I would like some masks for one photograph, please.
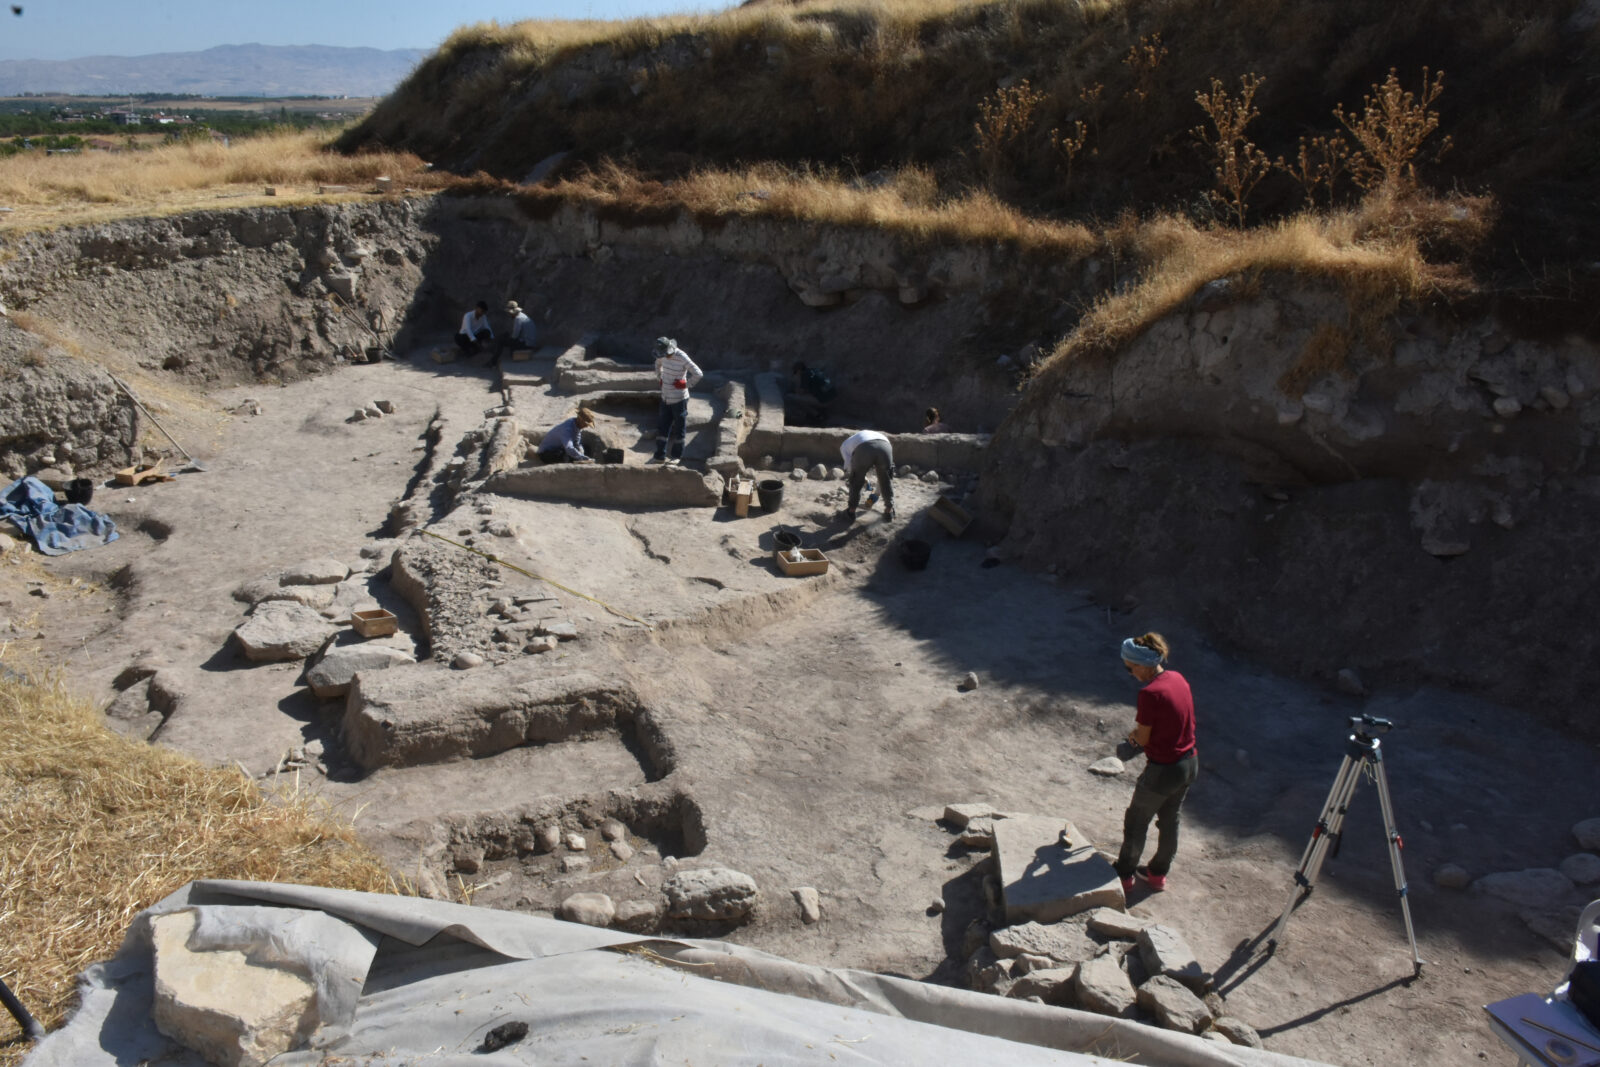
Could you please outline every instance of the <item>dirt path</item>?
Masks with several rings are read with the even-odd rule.
[[[586,634],[561,665],[629,679],[658,713],[706,820],[705,862],[725,863],[755,876],[769,903],[734,939],[803,960],[952,980],[966,923],[982,912],[979,863],[931,818],[947,802],[986,800],[1008,810],[1069,816],[1104,849],[1115,849],[1133,772],[1106,780],[1086,772],[1128,727],[1134,694],[1114,652],[1121,637],[1155,627],[1168,635],[1198,698],[1203,772],[1186,809],[1185,838],[1169,891],[1134,903],[1183,930],[1237,1013],[1278,1050],[1344,1064],[1511,1062],[1482,1022],[1482,1003],[1556,984],[1561,958],[1504,904],[1434,886],[1430,872],[1447,861],[1479,873],[1555,865],[1572,850],[1567,827],[1593,812],[1598,759],[1509,709],[1434,690],[1382,692],[1362,701],[1311,688],[1209,647],[1174,619],[1109,611],[1050,578],[1005,565],[984,569],[982,547],[938,538],[928,571],[904,572],[875,516],[834,538],[843,573],[807,598],[763,568],[765,521],[728,522],[722,513],[609,510],[515,502],[522,551],[607,596],[690,622],[643,636],[583,602],[565,603]],[[437,406],[450,422],[450,443],[497,401],[487,371],[395,363],[349,369],[285,388],[227,393],[224,406],[251,394],[265,411],[228,422],[207,471],[165,485],[96,495],[128,536],[101,549],[0,570],[0,613],[32,623],[23,639],[97,700],[131,661],[150,656],[184,679],[185,699],[158,739],[202,758],[267,771],[287,749],[325,735],[338,706],[312,700],[296,665],[247,665],[228,642],[245,609],[229,595],[240,583],[314,555],[359,562],[422,459],[420,434]],[[528,749],[487,760],[385,772],[359,783],[314,783],[372,831],[427,811],[495,809],[529,793],[599,789],[639,772],[627,756],[602,744],[555,755]],[[1346,843],[1275,958],[1264,962],[1256,945],[1283,906],[1291,872],[1344,751],[1345,717],[1366,710],[1401,724],[1385,741],[1426,971],[1414,983],[1371,786],[1358,791]],[[788,517],[822,518],[837,483],[792,483]],[[788,889],[806,884],[822,891],[825,921],[807,928],[795,920]],[[398,412],[380,421],[345,422],[355,405],[393,399]],[[529,427],[555,418],[571,401],[554,397],[519,415]],[[904,484],[903,516],[931,498],[933,488]],[[978,672],[979,689],[956,691],[964,672]],[[30,574],[53,595],[30,596]]]

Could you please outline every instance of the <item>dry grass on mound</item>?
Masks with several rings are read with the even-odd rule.
[[[827,169],[789,167],[769,163],[731,170],[704,169],[669,184],[653,180],[611,163],[533,194],[544,199],[579,203],[607,216],[664,221],[682,210],[702,220],[732,217],[763,217],[838,226],[880,229],[922,241],[1007,242],[1021,249],[1076,257],[1087,254],[1098,245],[1094,234],[1083,224],[1035,218],[980,189],[951,197],[941,195],[932,174],[922,167],[908,167],[878,176],[874,181],[848,180]]]
[[[1115,258],[1131,263],[1137,280],[1106,295],[1085,314],[1074,331],[1060,341],[1041,364],[1039,373],[1047,376],[1086,354],[1119,352],[1153,324],[1175,312],[1207,283],[1220,279],[1253,279],[1269,274],[1285,274],[1332,283],[1348,296],[1352,320],[1339,326],[1351,335],[1376,340],[1383,322],[1404,303],[1465,294],[1473,286],[1457,259],[1485,239],[1494,209],[1489,200],[1464,198],[1449,201],[1420,198],[1402,202],[1375,197],[1350,210],[1327,213],[1310,212],[1254,229],[1201,228],[1184,219],[1165,215],[1146,221],[1123,220],[1106,234],[1107,247]],[[1449,246],[1454,262],[1432,262],[1426,251],[1429,246]]]
[[[379,859],[307,798],[269,796],[237,770],[210,768],[175,752],[129,741],[108,731],[95,711],[67,692],[58,679],[31,680],[0,670],[0,794],[5,818],[0,823],[0,975],[47,1028],[59,1024],[72,1005],[75,975],[91,963],[114,954],[134,914],[194,879],[219,878],[296,882],[379,892],[396,890]],[[27,1046],[17,1040],[0,1047],[0,1066],[18,1063]],[[11,1041],[19,1033],[8,1015],[0,1014],[0,1042]]]
[[[234,140],[229,147],[212,141],[166,145],[146,151],[107,152],[93,151],[61,155],[29,152],[0,160],[0,201],[14,210],[5,220],[8,227],[83,221],[139,213],[164,214],[197,206],[198,193],[214,199],[219,192],[260,197],[266,185],[307,188],[328,183],[370,188],[373,179],[384,174],[414,188],[440,188],[452,179],[426,170],[421,160],[407,152],[371,152],[348,156],[329,151],[327,135],[314,132],[287,132]],[[64,219],[56,217],[64,209],[72,209]]]

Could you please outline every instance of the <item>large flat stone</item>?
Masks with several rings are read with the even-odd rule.
[[[220,1067],[257,1067],[302,1042],[316,1023],[314,985],[304,977],[282,968],[255,965],[240,951],[192,951],[187,947],[196,922],[195,912],[183,910],[152,920],[155,980],[153,1017],[159,1031]]]
[[[1115,955],[1109,953],[1081,963],[1075,975],[1075,992],[1078,1006],[1085,1010],[1116,1017],[1130,1017],[1138,1003],[1137,992]]]
[[[335,631],[334,627],[314,610],[296,602],[275,600],[260,603],[245,622],[235,629],[234,634],[247,658],[253,661],[266,662],[298,659],[316,652]]]
[[[397,665],[416,663],[414,656],[403,649],[384,644],[355,642],[329,645],[306,676],[307,683],[319,699],[327,699],[346,695],[357,672],[384,670]]]
[[[562,500],[619,507],[714,507],[720,504],[724,479],[718,474],[707,475],[686,467],[638,466],[620,464],[553,464],[519,469],[496,474],[485,483],[484,491],[529,499]]]
[[[343,722],[345,744],[352,759],[365,769],[437,762],[450,759],[491,755],[523,744],[557,742],[602,731],[633,732],[637,698],[627,687],[581,673],[550,679],[536,660],[468,671],[440,671],[409,667],[358,674],[349,691]]]
[[[1182,984],[1164,975],[1158,975],[1148,980],[1138,991],[1138,1005],[1152,1012],[1163,1027],[1185,1033],[1196,1034],[1211,1024],[1212,1016],[1204,1003]]]
[[[1061,963],[1073,963],[1092,957],[1097,946],[1078,924],[1061,923],[1045,925],[1035,922],[1027,922],[1018,925],[997,929],[990,934],[989,944],[991,951],[1000,959],[1013,958],[1025,954],[1046,957]]]
[[[1153,924],[1140,931],[1137,936],[1140,958],[1151,975],[1163,975],[1178,981],[1198,993],[1203,993],[1211,983],[1211,977],[1203,970],[1190,946],[1178,932],[1164,925]]]
[[[1014,924],[1031,920],[1047,924],[1098,907],[1125,908],[1125,898],[1115,869],[1071,823],[1063,819],[1029,815],[1001,819],[995,822],[995,853],[1007,921]],[[1061,830],[1067,829],[1073,846],[1069,851],[1061,845]]]

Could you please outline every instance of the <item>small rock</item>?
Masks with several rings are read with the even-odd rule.
[[[841,480],[845,478],[845,471],[841,468],[835,467],[829,469],[828,474],[829,480]]]
[[[370,404],[363,409],[368,419],[382,419],[383,413],[376,405]]]
[[[1026,954],[1047,957],[1061,963],[1072,963],[1093,957],[1096,946],[1081,926],[1074,923],[1060,923],[1045,925],[1032,921],[996,930],[991,933],[988,946],[998,959],[1010,959]]]
[[[303,561],[285,570],[278,580],[282,586],[300,585],[338,584],[348,578],[351,570],[343,561],[329,557],[322,557]]]
[[[561,833],[559,827],[554,824],[547,824],[538,828],[534,837],[538,851],[542,853],[552,852],[561,844]]]
[[[907,478],[911,477],[913,472],[911,466],[906,464],[902,464],[895,469],[896,477],[903,478]]]
[[[821,918],[821,906],[820,895],[814,887],[800,887],[791,891],[799,907],[802,921],[807,925],[816,924]]]
[[[1559,871],[1579,886],[1584,886],[1600,883],[1600,856],[1590,853],[1576,853],[1563,860],[1559,866]]]
[[[637,932],[643,932],[655,929],[660,916],[660,908],[658,904],[644,901],[624,901],[616,904],[614,922],[615,927]]]
[[[1007,996],[1020,999],[1037,998],[1042,1003],[1065,1006],[1072,998],[1077,965],[1031,970],[1019,976],[1008,992]],[[1013,975],[1017,975],[1019,968],[1013,967]]]
[[[485,661],[481,655],[468,651],[464,651],[456,654],[452,661],[452,667],[459,670],[464,670],[482,666]]]
[[[585,871],[590,867],[591,862],[590,858],[584,855],[570,855],[563,857],[561,863],[561,870],[565,873],[577,873]]]
[[[1520,402],[1515,397],[1498,397],[1493,402],[1493,408],[1496,414],[1504,418],[1510,418],[1516,416],[1522,409]]]
[[[1540,396],[1553,410],[1563,410],[1570,404],[1570,396],[1563,390],[1553,386],[1545,386],[1540,388]]]
[[[1434,883],[1444,888],[1459,889],[1467,888],[1471,881],[1471,877],[1468,871],[1460,865],[1451,863],[1442,865],[1434,871],[1433,877]]]
[[[627,835],[627,827],[620,821],[614,818],[608,817],[600,823],[599,830],[602,838],[609,842],[619,842],[625,840]]]
[[[1261,1049],[1264,1045],[1258,1033],[1249,1025],[1238,1019],[1224,1016],[1213,1023],[1213,1029],[1224,1036],[1233,1044],[1252,1048]]]
[[[0,532],[0,556],[3,556],[11,552],[17,546],[17,540],[6,534]]]
[[[828,476],[828,468],[824,465],[819,463],[813,466],[809,469],[808,475],[811,480],[826,480]]]
[[[558,643],[558,638],[553,635],[541,635],[530,640],[524,646],[523,651],[528,654],[540,654],[555,649]]]
[[[974,690],[979,687],[979,679],[975,672],[969,671],[958,684],[958,690],[965,692]]]
[[[584,852],[587,848],[587,841],[583,836],[572,831],[565,836],[564,843],[569,850],[575,852]]]
[[[558,621],[548,620],[538,624],[537,630],[539,634],[555,637],[560,641],[569,641],[578,639],[579,633],[575,625],[569,621]]]
[[[481,870],[484,857],[484,852],[482,848],[470,843],[464,843],[454,847],[451,852],[451,861],[455,869],[463,873],[474,874]]]
[[[937,915],[943,913],[945,909],[945,903],[942,899],[936,898],[928,904],[927,913],[931,915]]]
[[[1212,1024],[1212,1017],[1205,1004],[1180,982],[1165,975],[1158,974],[1147,981],[1138,991],[1138,1005],[1153,1013],[1163,1027],[1185,1033],[1196,1034]]]
[[[1214,1029],[1209,1029],[1201,1034],[1202,1039],[1217,1043],[1232,1044],[1227,1037]]]
[[[1090,773],[1107,777],[1120,775],[1124,770],[1124,762],[1115,756],[1109,756],[1092,763],[1088,768]]]
[[[1600,817],[1582,820],[1572,827],[1571,832],[1579,847],[1587,851],[1600,852]]]
[[[1464,555],[1470,550],[1470,542],[1463,540],[1454,540],[1446,538],[1431,536],[1425,536],[1422,541],[1422,548],[1428,554],[1438,558],[1451,558]]]
[[[1519,906],[1540,907],[1555,904],[1574,890],[1573,882],[1559,870],[1547,868],[1535,868],[1520,871],[1495,873],[1481,877],[1471,887],[1474,892],[1488,895]]]
[[[357,422],[366,420],[368,416],[364,408],[355,408],[351,415],[349,421]]]
[[[1246,749],[1240,748],[1235,751],[1234,757],[1237,764],[1242,767],[1249,767],[1249,755]]]
[[[373,405],[384,414],[393,414],[396,409],[394,403],[390,400],[376,400]]]
[[[921,475],[921,482],[933,484],[938,483],[941,479],[936,471],[931,470]]]
[[[609,850],[614,857],[621,863],[625,863],[632,858],[635,853],[634,849],[624,841],[615,841],[609,843]]]
[[[1348,695],[1361,697],[1366,695],[1367,691],[1359,675],[1354,669],[1344,668],[1337,671],[1336,682],[1336,687],[1339,691]]]
[[[561,903],[561,915],[564,920],[599,927],[608,927],[616,916],[616,908],[611,898],[606,893],[592,892],[579,892],[568,897]]]
[[[758,462],[758,469],[763,470],[772,470],[775,464],[775,459],[771,454],[761,456]]]
[[[795,481],[804,480],[808,477],[805,468],[795,467],[790,473],[791,479]]]

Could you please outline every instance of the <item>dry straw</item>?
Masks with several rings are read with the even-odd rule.
[[[380,892],[396,889],[381,862],[315,802],[301,795],[271,795],[237,770],[209,768],[179,753],[127,740],[107,730],[97,712],[67,692],[58,677],[15,675],[0,659],[0,798],[5,814],[0,835],[0,975],[47,1028],[60,1024],[73,1002],[74,976],[90,964],[114,954],[134,914],[194,879],[219,878],[293,882]],[[1,1066],[18,1063],[26,1049],[8,1015],[0,1018]]]

